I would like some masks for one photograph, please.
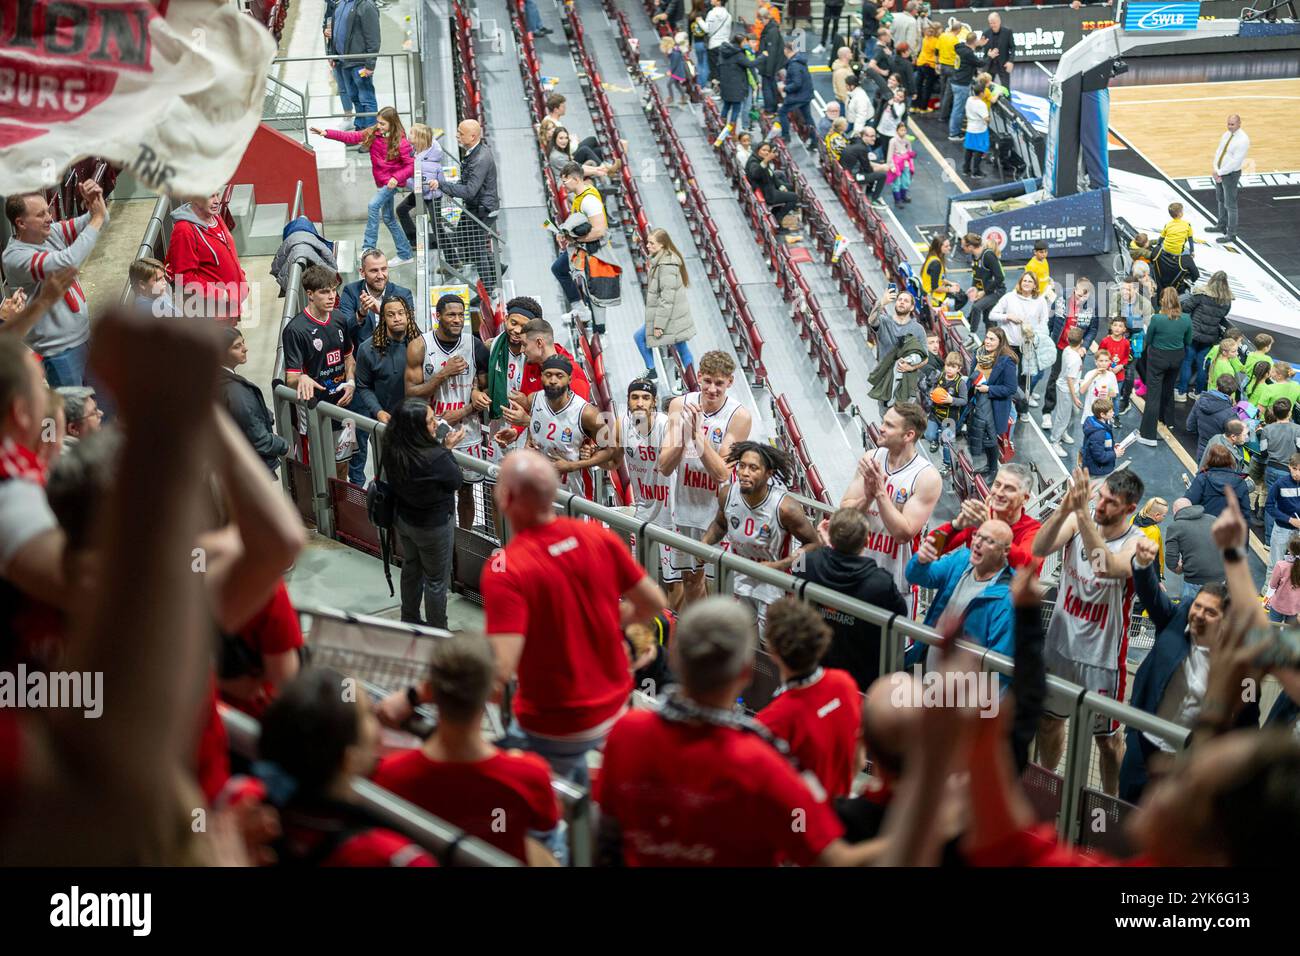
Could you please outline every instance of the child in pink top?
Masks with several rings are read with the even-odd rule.
[[[1270,620],[1276,622],[1293,621],[1300,612],[1300,533],[1292,536],[1288,544],[1287,555],[1275,565],[1270,578],[1269,586],[1273,591],[1266,604]]]
[[[393,107],[386,107],[379,111],[375,125],[363,130],[322,130],[313,127],[311,132],[349,144],[362,144],[369,148],[373,174],[378,190],[368,205],[368,218],[363,240],[364,249],[377,248],[379,220],[381,216],[396,244],[397,256],[389,261],[390,266],[403,265],[413,261],[411,245],[398,222],[394,207],[394,197],[398,189],[414,176],[414,156],[399,115]]]

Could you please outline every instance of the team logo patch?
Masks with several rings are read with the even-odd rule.
[[[740,522],[737,517],[733,516],[730,520],[731,526],[733,529],[738,529]]]
[[[535,433],[540,433],[541,427],[541,421],[534,421],[532,424],[532,428]]]
[[[313,338],[312,341],[314,347],[319,353],[323,348],[323,342],[317,338]]]
[[[759,541],[766,541],[770,539],[772,535],[772,530],[770,526],[765,524],[760,527],[757,537]]]
[[[571,442],[573,437],[573,432],[571,428],[564,428],[561,433],[560,440],[565,443]]]
[[[894,499],[895,505],[901,507],[907,500],[909,496],[909,492],[905,489],[900,488],[895,492]]]
[[[723,436],[723,430],[718,427],[712,428],[711,439],[714,443],[721,443]]]

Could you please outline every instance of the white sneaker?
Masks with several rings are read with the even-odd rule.
[[[1157,447],[1160,443],[1156,440],[1148,439],[1139,435],[1136,440],[1141,444],[1151,447]]]
[[[1069,452],[1058,443],[1050,446],[1051,450],[1059,457],[1068,457]]]
[[[1076,441],[1068,433],[1062,436],[1061,442],[1072,445]]]
[[[1188,397],[1186,393],[1182,392],[1175,391],[1174,396],[1174,401],[1177,403],[1185,403]]]
[[[397,267],[409,264],[415,261],[413,257],[407,258],[394,257],[388,260],[388,266],[391,268]]]
[[[821,54],[825,49],[824,45],[820,44],[812,50],[812,53],[817,54]]]
[[[1040,403],[1036,396],[1031,394],[1028,398],[1028,405],[1031,407],[1038,407]]]
[[[1051,427],[1051,415],[1048,413],[1043,413],[1040,423],[1041,427],[1045,430],[1049,430]]]

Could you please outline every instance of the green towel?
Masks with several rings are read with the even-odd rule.
[[[509,403],[508,372],[508,337],[503,330],[494,340],[490,352],[488,368],[488,392],[491,402],[490,419],[498,419],[502,417],[502,411]]]

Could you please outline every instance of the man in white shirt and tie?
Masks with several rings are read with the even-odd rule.
[[[1238,216],[1237,195],[1241,173],[1250,144],[1249,136],[1241,127],[1240,115],[1232,114],[1227,117],[1226,129],[1215,151],[1213,167],[1217,212],[1217,224],[1205,231],[1225,233],[1217,242],[1222,243],[1237,241]]]

